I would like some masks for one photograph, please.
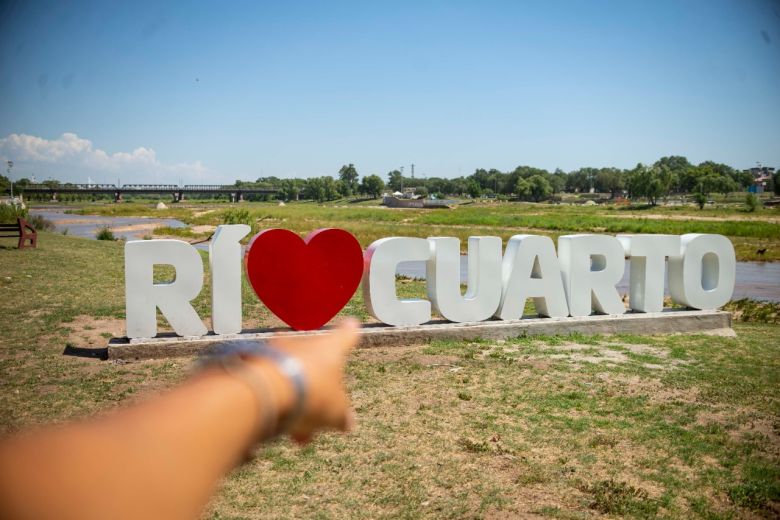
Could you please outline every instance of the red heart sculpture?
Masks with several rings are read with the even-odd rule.
[[[363,254],[360,244],[352,234],[340,229],[320,229],[312,232],[304,239],[289,230],[281,229],[269,229],[259,233],[251,240],[245,254],[245,267],[250,282],[259,299],[277,316],[295,330],[311,330],[320,328],[342,309],[353,295],[360,282],[363,268]]]

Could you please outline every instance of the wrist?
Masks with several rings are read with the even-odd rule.
[[[304,372],[299,360],[262,342],[230,341],[218,345],[203,362],[204,366],[215,365],[221,367],[224,372],[245,384],[254,394],[258,412],[256,416],[256,440],[268,439],[287,431],[302,413],[307,392]]]
[[[281,425],[286,424],[286,420],[293,414],[296,406],[297,397],[295,388],[290,378],[285,374],[283,374],[276,362],[265,358],[254,357],[248,358],[244,361],[257,377],[263,378],[268,384],[269,390],[267,397],[271,402],[267,404],[277,411],[276,425]],[[258,424],[258,431],[265,431],[262,424]],[[258,417],[258,421],[262,421],[263,417]]]

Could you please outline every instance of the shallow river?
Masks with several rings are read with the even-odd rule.
[[[780,301],[780,262],[737,262],[736,271],[736,283],[732,299],[750,298],[767,301]],[[403,262],[398,265],[397,273],[420,279],[425,279],[425,262]],[[621,294],[628,293],[629,289],[629,264],[626,260],[625,274],[617,286]],[[467,256],[461,256],[461,282],[466,284],[467,276]],[[669,296],[668,279],[665,279],[665,294]]]
[[[152,229],[158,226],[179,227],[186,227],[185,223],[175,219],[165,218],[125,217],[112,217],[89,215],[71,215],[63,213],[65,208],[48,207],[44,209],[31,209],[33,213],[38,214],[53,222],[58,232],[68,229],[68,234],[81,237],[94,238],[96,233],[100,228],[109,226],[116,236],[131,240],[140,239],[145,235],[151,234]],[[736,270],[736,283],[733,298],[738,299],[747,297],[766,301],[780,301],[780,262],[738,262]],[[425,279],[425,262],[401,262],[396,273],[420,279]],[[629,271],[627,262],[625,275],[617,286],[621,293],[627,293]],[[461,256],[461,281],[465,283],[467,276],[467,256]],[[665,291],[669,295],[667,279]],[[207,244],[198,244],[203,248],[207,248]]]
[[[94,239],[96,234],[101,228],[109,227],[116,237],[131,240],[142,239],[144,235],[150,235],[154,227],[163,226],[175,228],[186,227],[186,224],[178,220],[169,218],[123,217],[114,217],[91,215],[82,215],[64,214],[66,208],[48,207],[44,209],[32,208],[31,213],[42,216],[53,223],[58,232],[66,232],[70,235]]]

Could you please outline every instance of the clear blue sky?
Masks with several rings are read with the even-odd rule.
[[[272,175],[283,177],[336,174],[341,164],[353,162],[361,174],[380,173],[415,162],[417,175],[454,177],[480,167],[510,170],[520,164],[569,170],[582,166],[630,166],[672,154],[686,155],[693,162],[711,159],[743,169],[761,163],[780,167],[780,2],[769,0],[462,2],[254,2],[182,2],[160,7],[157,2],[46,2],[6,0],[0,6],[0,158],[15,160],[14,178],[35,173],[40,178],[107,181],[218,182]]]

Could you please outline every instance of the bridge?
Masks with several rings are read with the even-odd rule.
[[[125,184],[121,186],[110,184],[63,184],[59,185],[39,184],[29,184],[23,187],[16,187],[17,191],[26,195],[41,194],[48,194],[52,201],[57,201],[58,194],[112,195],[115,202],[121,202],[123,195],[139,194],[148,195],[171,195],[174,203],[184,200],[186,194],[200,194],[229,195],[231,202],[243,201],[245,195],[265,195],[278,193],[277,188],[260,188],[219,185],[187,185],[183,186],[162,184]],[[4,192],[10,192],[9,188]]]

